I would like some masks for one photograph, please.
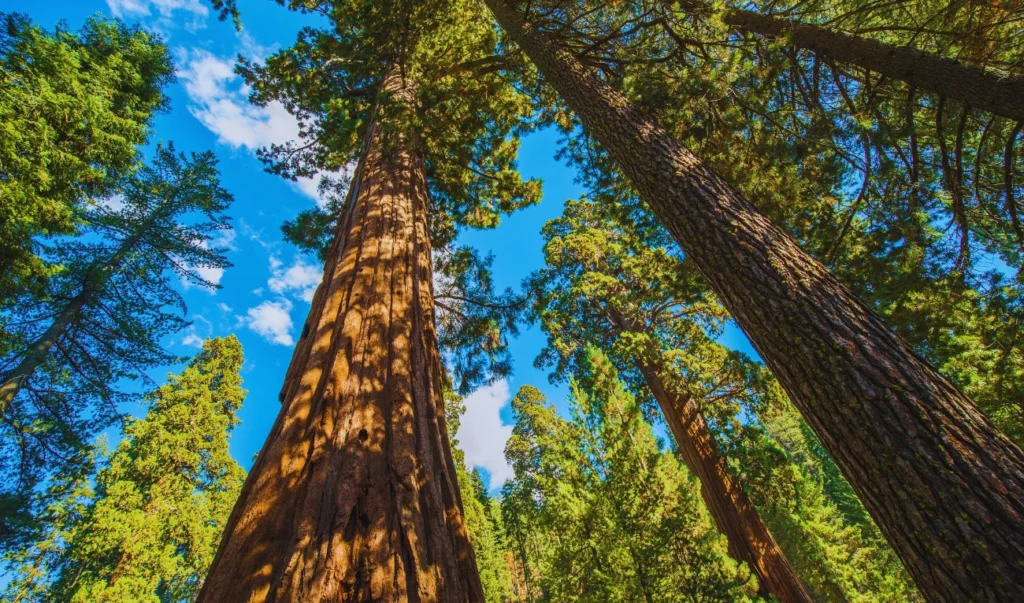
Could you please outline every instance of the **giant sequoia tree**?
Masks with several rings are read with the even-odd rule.
[[[253,85],[255,102],[281,99],[302,122],[303,142],[267,150],[264,156],[273,170],[289,177],[338,168],[357,156],[359,162],[325,262],[324,279],[315,296],[281,394],[282,410],[246,482],[200,596],[200,601],[329,600],[389,600],[478,601],[484,597],[468,535],[444,417],[443,389],[445,381],[434,323],[431,249],[448,243],[458,225],[493,226],[500,214],[537,200],[537,185],[522,182],[514,169],[515,133],[530,112],[528,100],[495,74],[505,60],[494,56],[497,39],[488,21],[469,3],[457,0],[411,4],[398,2],[290,2],[292,8],[322,13],[331,19],[329,29],[302,31],[295,45],[269,58],[264,66],[246,64],[241,69]]]
[[[525,15],[501,0],[486,2],[512,41],[519,46],[597,140],[604,145],[634,187],[710,283],[837,462],[926,595],[935,600],[1019,596],[1024,585],[1017,560],[1024,552],[1021,497],[1024,492],[1024,453],[984,417],[971,402],[883,324],[820,264],[669,134],[545,33],[543,11]]]

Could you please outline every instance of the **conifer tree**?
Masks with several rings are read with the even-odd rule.
[[[0,405],[3,458],[0,467],[7,479],[0,490],[13,509],[4,522],[32,511],[32,490],[39,480],[60,470],[61,463],[76,463],[94,435],[123,418],[120,404],[137,399],[137,394],[122,389],[121,379],[147,380],[145,371],[175,359],[163,348],[162,339],[186,326],[184,300],[172,286],[179,279],[200,287],[216,287],[204,278],[202,269],[223,269],[229,265],[215,239],[229,226],[223,213],[232,199],[220,185],[214,156],[209,152],[186,157],[171,146],[157,148],[153,161],[125,179],[117,189],[118,196],[96,202],[83,215],[82,237],[53,241],[47,255],[62,266],[61,272],[47,281],[45,296],[21,295],[5,314],[20,345],[4,354],[0,368]]]
[[[757,591],[757,582],[747,568],[726,556],[724,538],[716,533],[699,500],[699,486],[673,454],[661,451],[638,406],[624,388],[607,358],[591,348],[572,387],[570,403],[573,421],[563,421],[536,390],[525,385],[513,400],[515,425],[505,453],[515,470],[515,478],[504,487],[502,506],[507,521],[521,529],[509,530],[517,553],[524,556],[529,599],[568,601],[636,601],[749,600]]]
[[[294,46],[269,58],[264,66],[245,64],[239,68],[252,84],[255,103],[282,100],[302,122],[303,141],[264,152],[271,170],[290,178],[339,168],[355,157],[360,159],[325,262],[324,280],[316,293],[281,394],[282,409],[228,523],[222,544],[199,597],[200,601],[331,600],[338,599],[476,601],[483,598],[443,414],[444,375],[434,321],[431,249],[446,246],[459,225],[494,226],[501,214],[538,200],[538,184],[522,182],[514,167],[517,133],[531,113],[528,98],[495,74],[504,59],[494,55],[497,38],[487,19],[469,3],[453,0],[414,4],[387,2],[294,2],[289,7],[328,16],[329,28],[303,30]]]
[[[167,48],[153,35],[137,27],[97,18],[89,19],[77,33],[59,25],[52,33],[43,30],[21,15],[0,13],[0,306],[13,296],[37,290],[55,268],[42,253],[39,237],[74,234],[81,224],[80,212],[91,199],[104,198],[139,164],[137,146],[147,142],[152,116],[166,107],[167,99],[161,90],[174,76]]]
[[[843,471],[927,597],[936,600],[1020,596],[1021,570],[1015,562],[1024,552],[1020,502],[1024,489],[1024,453],[977,410],[976,406],[894,334],[826,270],[674,138],[586,67],[568,49],[552,44],[536,11],[525,15],[500,0],[486,2],[505,31],[579,117],[588,131],[606,148],[643,199],[708,280]],[[892,480],[892,467],[900,467],[901,480]]]
[[[760,416],[784,414],[779,407],[791,408],[761,369],[738,353],[730,353],[711,339],[720,335],[728,315],[707,291],[705,284],[690,264],[655,245],[671,243],[659,228],[642,226],[642,220],[619,221],[611,201],[600,204],[585,199],[568,202],[563,216],[548,223],[544,228],[546,267],[530,279],[536,310],[549,342],[538,362],[556,367],[555,377],[572,372],[581,361],[587,344],[602,345],[633,390],[656,402],[684,461],[701,483],[705,505],[730,544],[730,555],[749,563],[768,591],[779,599],[809,595],[813,600],[890,594],[875,590],[872,573],[893,569],[890,581],[899,584],[902,569],[887,562],[892,553],[881,541],[881,554],[864,552],[855,563],[844,556],[861,544],[861,532],[877,532],[871,523],[845,525],[811,479],[785,455],[760,426]],[[764,476],[752,491],[742,475]],[[818,474],[820,462],[806,459],[800,463]],[[793,487],[770,490],[777,480]],[[771,508],[774,514],[764,518],[761,509]]]
[[[215,551],[217,540],[244,479],[244,471],[231,457],[227,441],[246,393],[241,387],[242,349],[236,337],[210,339],[179,375],[170,375],[168,382],[149,394],[150,408],[143,419],[129,421],[122,441],[95,479],[95,493],[81,487],[69,489],[59,503],[66,511],[54,520],[54,529],[60,531],[59,539],[51,535],[34,546],[10,594],[39,573],[31,555],[40,555],[46,568],[45,599],[67,601],[193,601]]]

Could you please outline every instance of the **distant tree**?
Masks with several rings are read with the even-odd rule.
[[[81,212],[90,200],[108,196],[138,165],[138,146],[147,141],[152,116],[168,106],[162,88],[174,78],[168,50],[152,33],[114,21],[90,18],[78,32],[68,31],[63,24],[48,33],[21,15],[0,13],[0,306],[13,296],[39,289],[47,276],[60,268],[44,255],[40,237],[75,234],[82,221]]]
[[[744,601],[756,598],[757,580],[746,566],[727,556],[725,538],[717,533],[700,500],[699,485],[671,452],[661,450],[641,411],[604,354],[591,347],[571,391],[572,422],[562,419],[534,388],[523,386],[513,401],[515,425],[505,453],[515,470],[515,477],[503,489],[502,507],[511,542],[526,569],[526,599],[568,601]]]
[[[122,441],[95,479],[94,493],[83,485],[68,489],[55,507],[54,532],[33,546],[16,569],[18,576],[5,596],[15,601],[34,579],[39,589],[37,560],[42,560],[47,569],[44,599],[76,602],[119,601],[189,601],[195,598],[216,549],[219,536],[244,480],[244,471],[231,457],[227,441],[246,393],[241,387],[242,349],[236,337],[208,339],[183,371],[149,394],[150,408],[143,420],[129,420]]]
[[[773,425],[787,420],[803,426],[789,402],[764,368],[713,340],[722,334],[728,316],[689,262],[657,243],[671,243],[661,229],[642,226],[642,212],[623,218],[612,202],[568,201],[563,215],[544,226],[546,267],[529,279],[536,311],[549,342],[537,364],[554,366],[556,378],[572,375],[584,358],[588,345],[601,346],[642,401],[652,400],[673,437],[681,458],[702,485],[701,496],[719,531],[728,538],[730,555],[749,563],[766,590],[780,600],[795,597],[854,599],[858,597],[898,598],[914,592],[906,576],[854,497],[852,506],[861,512],[856,521],[843,519],[817,483],[824,468],[835,468],[830,458],[803,453],[800,462],[784,451],[775,432],[765,426],[763,417],[773,417]],[[886,581],[876,580],[879,573],[887,573]],[[798,431],[797,436],[802,443],[807,437]]]
[[[24,294],[2,314],[17,342],[0,360],[1,469],[5,478],[0,498],[20,510],[4,517],[3,540],[14,536],[10,523],[21,513],[32,513],[33,487],[43,477],[58,471],[63,462],[71,462],[86,449],[93,435],[122,419],[120,404],[139,398],[137,394],[122,389],[123,380],[147,380],[145,371],[176,359],[164,349],[162,339],[186,326],[184,301],[174,285],[179,278],[194,286],[215,288],[203,275],[203,270],[227,268],[225,249],[209,244],[229,225],[224,213],[232,198],[220,185],[215,159],[210,152],[186,156],[169,147],[158,147],[151,164],[126,177],[116,189],[116,196],[94,202],[81,212],[82,236],[52,241],[47,256],[62,268],[46,283],[44,295]]]

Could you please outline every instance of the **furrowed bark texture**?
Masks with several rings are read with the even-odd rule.
[[[932,601],[1007,601],[1024,599],[1024,453],[988,421],[981,412],[834,278],[829,272],[668,133],[537,30],[501,0],[485,0],[497,20],[584,123],[586,130],[605,146],[645,202],[693,260],[840,467],[926,597]]]
[[[820,56],[867,69],[940,96],[958,100],[977,108],[1018,121],[1024,121],[1024,77],[1003,77],[993,72],[907,47],[894,46],[866,38],[860,38],[829,30],[825,27],[766,15],[753,11],[730,9],[723,14],[723,22],[745,32],[766,36],[786,37],[792,46],[814,52]]]
[[[466,527],[443,415],[442,367],[435,336],[425,163],[417,139],[394,124],[371,124],[364,153],[321,283],[285,379],[282,410],[245,484],[198,600],[209,603],[242,602],[428,601],[462,603],[484,600]],[[396,69],[387,78],[384,87],[410,103],[412,97]]]
[[[790,563],[741,486],[733,481],[696,400],[689,396],[670,391],[664,386],[656,367],[639,363],[639,368],[660,408],[675,439],[679,452],[690,471],[700,480],[702,497],[720,532],[727,537],[730,556],[748,564],[757,577],[763,594],[772,595],[782,603],[813,601]]]

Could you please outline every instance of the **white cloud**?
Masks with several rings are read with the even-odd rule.
[[[268,281],[268,287],[275,293],[282,294],[289,292],[297,292],[300,298],[307,302],[311,302],[316,289],[322,278],[322,267],[305,262],[302,257],[297,257],[289,268],[283,270],[283,263],[274,256],[270,256],[271,277]]]
[[[107,5],[114,17],[127,18],[156,17],[150,25],[153,29],[164,31],[180,20],[175,13],[184,12],[191,16],[191,21],[185,25],[186,29],[193,31],[204,27],[209,11],[199,0],[106,0]]]
[[[202,348],[203,343],[203,339],[194,332],[189,332],[183,339],[181,343],[186,346],[200,348]]]
[[[219,285],[224,275],[224,268],[219,267],[199,266],[186,266],[187,269],[213,285]],[[183,289],[188,290],[197,285],[182,276],[181,281]],[[226,245],[224,243],[223,239],[213,239],[216,246],[227,246],[231,244],[230,241],[234,239],[233,231]],[[198,247],[205,249],[210,249],[210,244],[204,240],[199,242]],[[216,296],[217,288],[203,287],[205,291]]]
[[[217,137],[220,142],[236,149],[243,148],[251,152],[273,144],[282,144],[299,139],[299,123],[280,102],[273,101],[261,108],[248,102],[249,89],[240,76],[234,73],[234,59],[230,57],[219,57],[203,49],[181,50],[179,57],[180,67],[178,74],[190,99],[189,112]],[[319,177],[303,177],[289,184],[296,190],[322,205],[326,203],[318,191]],[[270,50],[259,45],[250,36],[243,36],[241,40],[243,52],[259,59]]]
[[[490,474],[490,487],[494,489],[513,477],[514,473],[504,456],[505,445],[512,433],[512,426],[503,423],[499,414],[501,408],[510,402],[511,396],[507,381],[503,379],[473,391],[463,401],[467,410],[463,416],[456,436],[464,453],[467,465],[486,469]]]
[[[220,142],[236,148],[244,147],[251,151],[270,144],[281,144],[297,138],[299,129],[297,120],[278,102],[269,103],[266,107],[259,107],[249,104],[246,97],[246,89],[241,77],[234,73],[234,61],[231,57],[220,58],[202,48],[184,52],[183,66],[178,73],[190,99],[189,112],[205,126],[217,135]]]
[[[195,270],[198,275],[205,280],[215,285],[219,285],[224,273],[224,269],[219,267],[197,267]],[[212,294],[216,294],[216,289],[205,289]]]
[[[293,345],[294,341],[291,335],[293,325],[290,315],[292,303],[286,299],[280,298],[276,301],[266,301],[253,308],[249,308],[245,317],[241,317],[242,321],[251,329],[269,342],[287,346]]]
[[[220,310],[224,312],[228,312],[228,313],[232,311],[232,308],[225,303],[221,302],[220,301],[217,305],[217,306]]]

